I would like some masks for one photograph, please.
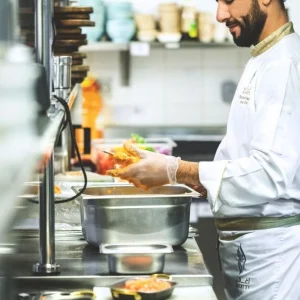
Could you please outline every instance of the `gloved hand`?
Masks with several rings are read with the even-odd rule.
[[[106,175],[117,176],[128,181],[136,186],[144,189],[148,189],[154,187],[161,186],[167,184],[176,184],[176,173],[178,168],[179,158],[174,157],[139,149],[130,143],[125,143],[124,148],[129,155],[133,157],[132,161],[137,161],[133,158],[138,158],[138,161],[133,163],[128,166],[128,157],[125,161],[119,158],[115,158],[117,164],[121,166],[116,170],[107,171]]]
[[[198,192],[202,198],[207,199],[207,191],[204,186],[199,183],[199,185],[192,185],[188,184],[186,185]]]

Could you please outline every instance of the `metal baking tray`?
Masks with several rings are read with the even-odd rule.
[[[183,244],[187,239],[189,232],[190,206],[193,198],[200,197],[197,192],[184,185],[167,185],[145,191],[130,184],[105,184],[101,186],[92,186],[87,188],[84,193],[78,199],[80,204],[81,218],[81,223],[84,237],[89,243],[98,247],[100,244],[169,244],[174,246]],[[79,187],[73,187],[74,191],[78,193]]]
[[[175,287],[177,283],[173,281],[172,281],[170,276],[165,274],[154,274],[153,276],[157,277],[158,279],[165,280],[169,282],[171,286],[171,288],[156,292],[139,292],[131,291],[125,288],[125,284],[127,280],[138,279],[138,277],[134,278],[131,278],[118,282],[110,287],[113,299],[118,300],[126,300],[130,299],[137,300],[164,300],[170,298],[172,295]]]
[[[72,293],[66,292],[50,292],[44,293],[38,297],[38,299],[43,300],[96,300],[96,294],[91,290],[79,290],[81,291],[70,292]]]
[[[163,271],[165,263],[165,254],[173,252],[173,248],[169,245],[160,245],[156,244],[150,245],[112,245],[104,244],[100,246],[100,253],[108,255],[108,262],[109,272],[115,274],[152,274],[164,272]]]

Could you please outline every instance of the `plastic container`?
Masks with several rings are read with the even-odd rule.
[[[106,28],[107,33],[113,42],[117,43],[121,43],[130,41],[133,37],[136,32],[135,21],[132,19],[113,19],[107,21]]]
[[[100,91],[100,86],[96,78],[92,76],[87,76],[81,85],[82,89],[83,104],[82,107],[83,111],[82,120],[82,128],[91,128],[91,139],[99,138],[99,134],[102,138],[102,133],[97,132],[96,124],[96,120],[99,114],[103,109],[103,100]]]
[[[114,164],[111,157],[107,154],[102,151],[104,150],[113,152],[113,148],[120,147],[129,139],[96,139],[92,141],[91,152],[91,157],[92,161],[96,166],[97,173],[105,175],[106,171],[113,168]],[[168,155],[173,155],[173,148],[178,145],[171,139],[167,138],[149,138],[145,139],[145,144],[134,144],[139,147],[146,150],[153,150],[157,153]]]

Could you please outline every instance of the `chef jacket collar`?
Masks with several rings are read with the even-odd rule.
[[[254,57],[258,56],[266,51],[272,47],[276,44],[283,38],[288,35],[292,33],[294,33],[293,23],[292,22],[288,22],[274,32],[259,43],[251,49],[251,55]]]

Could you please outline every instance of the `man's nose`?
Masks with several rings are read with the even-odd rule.
[[[219,0],[218,2],[218,6],[217,11],[216,18],[218,22],[223,23],[230,19],[230,14],[228,8],[228,7],[223,1]]]

